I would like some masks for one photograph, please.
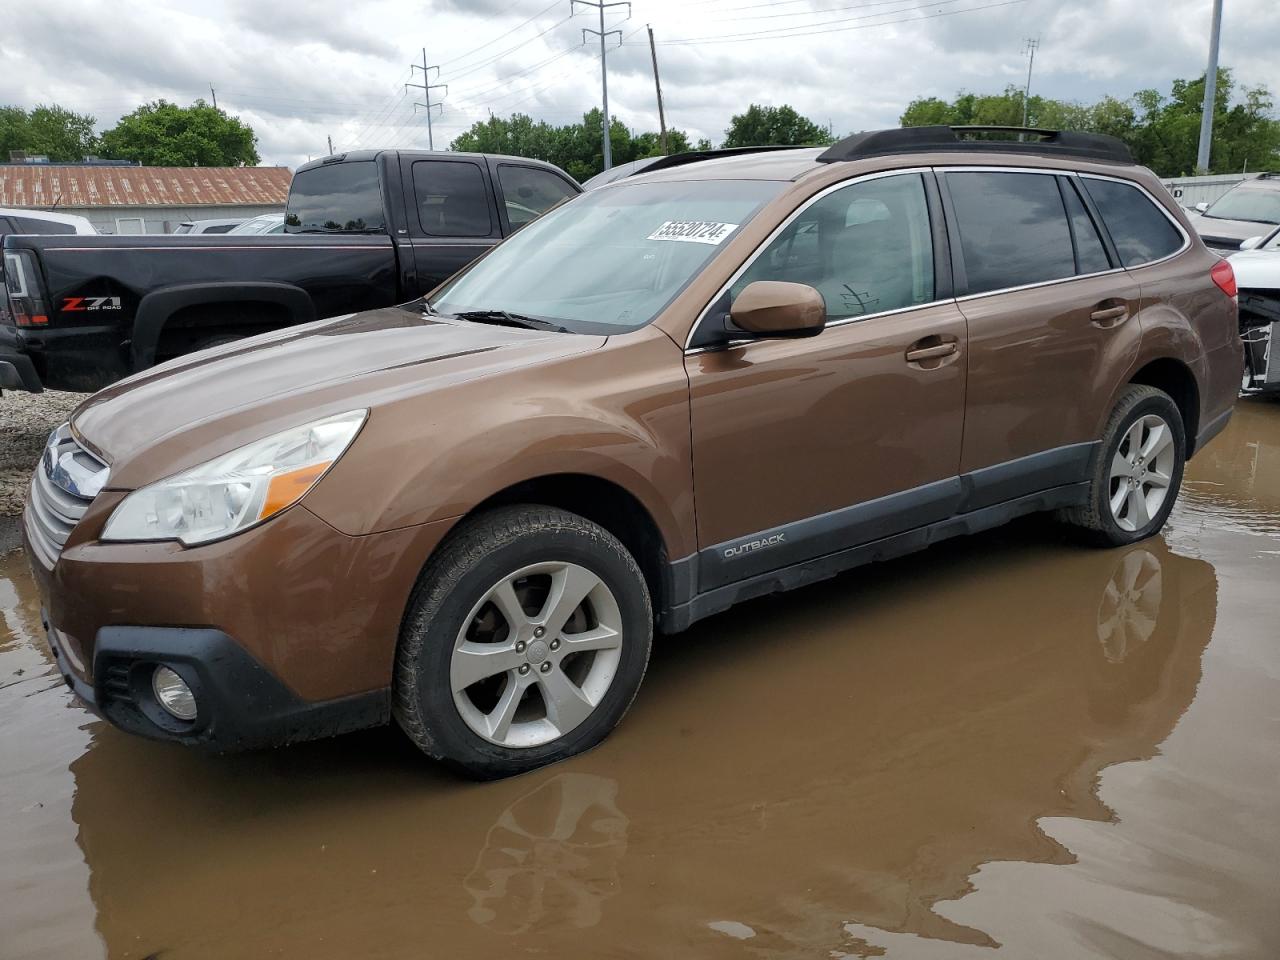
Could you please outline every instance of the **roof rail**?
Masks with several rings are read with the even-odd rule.
[[[759,145],[717,149],[688,151],[661,157],[644,168],[642,172],[647,173],[700,161],[740,155],[781,150],[798,149],[802,147],[792,145]]]
[[[1117,138],[1100,134],[1010,126],[962,126],[930,125],[858,133],[836,143],[817,158],[819,162],[847,161],[888,154],[969,151],[1027,153],[1055,156],[1072,156],[1132,165],[1134,161],[1127,145]],[[1002,140],[975,139],[970,135],[978,133],[1018,134],[1039,139]]]

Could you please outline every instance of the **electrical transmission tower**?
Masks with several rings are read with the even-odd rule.
[[[423,74],[423,84],[417,84],[409,82],[404,83],[406,90],[413,89],[418,89],[423,91],[425,103],[414,102],[413,106],[415,115],[419,107],[424,108],[427,119],[429,149],[434,150],[432,123],[432,108],[439,107],[443,112],[443,104],[438,101],[433,103],[431,97],[433,90],[445,90],[444,96],[448,95],[448,84],[431,84],[429,71],[434,70],[439,78],[439,67],[434,65],[428,67],[426,49],[422,49],[422,65],[415,64],[411,65],[411,70],[421,70]]]
[[[607,88],[607,57],[606,38],[614,33],[618,36],[620,46],[622,41],[622,34],[620,30],[605,31],[605,10],[614,7],[627,6],[627,20],[631,14],[631,4],[627,2],[599,2],[599,0],[571,0],[571,13],[577,4],[596,9],[599,15],[599,30],[583,28],[583,42],[585,43],[587,34],[597,35],[600,39],[601,59],[603,117],[603,161],[605,171],[612,167],[610,132],[610,123]]]

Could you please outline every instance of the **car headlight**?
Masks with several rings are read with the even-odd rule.
[[[100,538],[109,541],[145,541],[178,540],[189,546],[226,537],[258,524],[299,501],[348,448],[366,418],[367,410],[356,410],[306,424],[244,446],[228,454],[130,493],[114,510]]]

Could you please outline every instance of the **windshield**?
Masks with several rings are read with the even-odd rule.
[[[691,281],[723,244],[786,184],[773,181],[704,180],[623,184],[580,196],[523,228],[435,295],[429,303],[436,312],[449,315],[475,311],[502,311],[530,316],[582,333],[617,333],[645,326]]]
[[[1275,190],[1243,187],[1231,190],[1217,201],[1207,210],[1205,215],[1214,218],[1276,224],[1280,224],[1280,189]]]
[[[377,167],[373,161],[353,161],[331,164],[300,172],[294,178],[290,186],[285,219],[285,232],[358,233],[381,232],[386,228]]]

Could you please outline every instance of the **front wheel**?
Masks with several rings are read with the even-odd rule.
[[[1186,457],[1186,441],[1181,414],[1173,400],[1164,392],[1148,385],[1131,385],[1121,397],[1105,429],[1085,505],[1061,511],[1062,519],[1087,531],[1097,543],[1112,547],[1136,542],[1158,533],[1167,520],[1179,491]]]
[[[599,743],[617,724],[635,696],[646,668],[652,640],[652,615],[646,582],[635,560],[615,537],[594,523],[565,511],[535,505],[501,508],[464,522],[425,570],[402,629],[394,681],[394,711],[400,725],[424,752],[482,780],[512,775],[572,756]]]

